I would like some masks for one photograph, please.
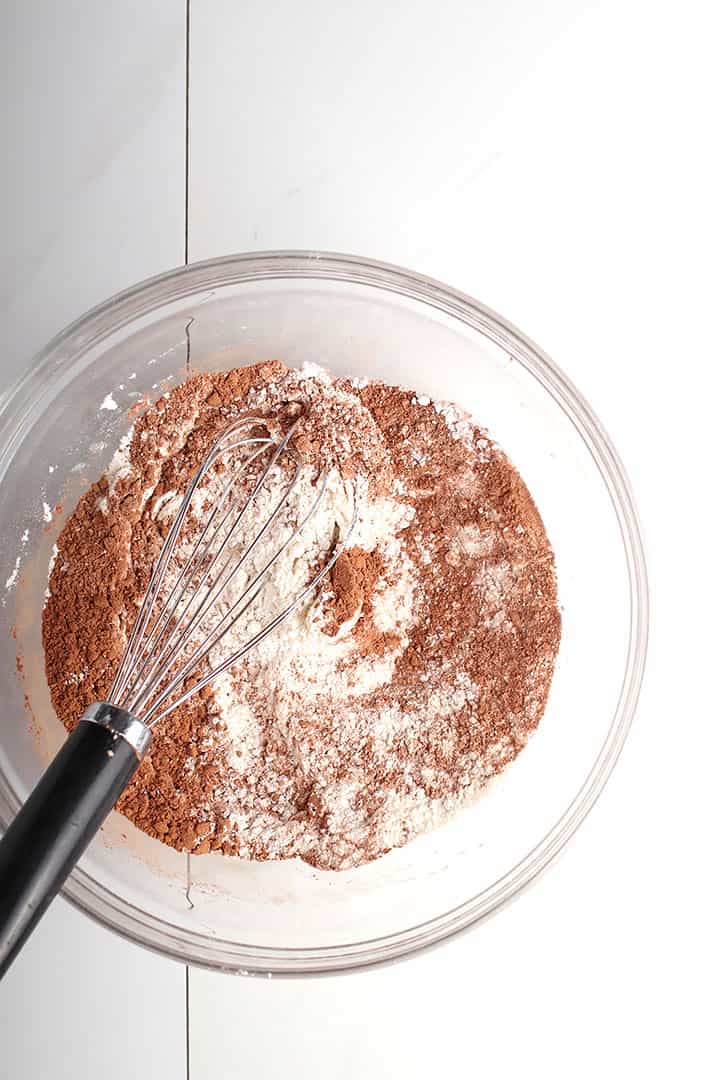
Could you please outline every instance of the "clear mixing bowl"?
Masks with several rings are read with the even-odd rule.
[[[102,304],[60,334],[34,361],[28,375],[0,401],[0,612],[7,643],[0,660],[0,687],[4,704],[0,732],[0,822],[5,828],[65,735],[50,705],[43,667],[40,618],[53,542],[80,493],[105,469],[142,396],[156,397],[182,380],[190,369],[221,369],[272,357],[297,365],[309,359],[341,375],[374,377],[463,405],[498,440],[521,471],[539,507],[557,558],[563,637],[547,712],[527,748],[473,807],[442,828],[359,870],[321,873],[298,861],[256,864],[216,855],[183,856],[144,835],[114,812],[66,884],[64,895],[84,911],[128,938],[189,963],[233,971],[296,974],[345,970],[394,959],[447,938],[484,918],[533,880],[562,848],[595,802],[619,754],[633,714],[643,669],[647,627],[646,575],[636,513],[621,463],[595,416],[565,376],[519,331],[472,299],[414,273],[352,257],[294,252],[237,256],[203,263],[156,277]]]

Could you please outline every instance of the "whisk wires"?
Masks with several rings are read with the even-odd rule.
[[[327,493],[328,472],[320,472],[316,492],[306,512],[253,574],[238,597],[224,610],[220,602],[231,582],[241,573],[264,538],[268,538],[296,489],[303,464],[292,442],[302,415],[296,419],[282,438],[274,440],[261,417],[248,416],[236,421],[216,439],[188,486],[153,569],[152,574],[108,698],[152,726],[230,668],[295,612],[328,574],[346,546],[357,519],[357,503],[354,507],[351,522],[342,538],[336,525],[334,542],[324,563],[311,576],[311,580],[284,604],[272,619],[213,667],[203,662],[247,613],[269,579],[270,572],[317,511]],[[202,483],[218,462],[229,456],[228,478],[192,544],[184,562],[179,564],[178,551],[194,498],[202,496]],[[241,527],[252,507],[258,506],[271,476],[279,471],[283,478],[282,491],[247,543],[240,546]],[[258,478],[248,486],[246,478],[258,462]],[[192,683],[202,664],[203,674]]]

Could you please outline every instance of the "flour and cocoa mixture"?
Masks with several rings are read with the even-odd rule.
[[[317,367],[294,371],[275,361],[227,372],[195,375],[139,416],[104,477],[81,500],[59,538],[43,621],[47,675],[54,707],[67,728],[108,691],[156,558],[188,482],[215,436],[242,415],[269,416],[280,432],[296,401],[306,409],[295,443],[303,459],[297,498],[312,499],[323,466],[329,483],[317,513],[231,640],[216,648],[230,654],[309,581],[358,507],[358,520],[348,548],[307,603],[229,672],[158,724],[149,754],[117,807],[142,830],[180,850],[223,853],[258,860],[298,857],[322,869],[360,866],[440,823],[477,797],[484,784],[520,752],[543,714],[561,634],[553,556],[539,515],[524,484],[501,450],[457,409],[385,384],[335,380]],[[291,507],[278,528],[290,528],[299,512]],[[278,495],[270,484],[264,511]]]

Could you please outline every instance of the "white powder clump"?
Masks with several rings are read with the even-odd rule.
[[[170,490],[155,499],[151,509],[151,516],[157,520],[172,520],[179,511],[183,495],[174,490]]]
[[[432,403],[437,413],[444,419],[448,429],[454,439],[460,442],[470,450],[473,446],[476,430],[468,414],[461,411],[457,406],[447,402],[436,401]]]
[[[13,589],[19,574],[21,563],[21,557],[19,554],[16,559],[14,568],[13,570],[6,580],[5,585],[6,592]]]
[[[57,543],[54,543],[52,548],[51,557],[49,562],[48,571],[48,581],[50,577],[54,568],[56,562],[59,555],[59,549]]]
[[[119,481],[131,475],[132,471],[130,459],[130,450],[133,438],[133,426],[129,431],[122,437],[107,469],[106,473],[110,494],[112,495]],[[103,512],[108,512],[106,507]]]
[[[47,578],[48,582],[44,595],[44,605],[46,605],[51,595],[49,585],[50,579],[59,555],[59,549],[57,543],[54,542],[49,562]]]

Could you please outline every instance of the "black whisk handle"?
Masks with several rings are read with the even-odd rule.
[[[97,703],[89,708],[68,738],[13,821],[0,843],[0,979],[3,976],[134,774],[150,743],[150,729],[124,710],[105,703]]]

